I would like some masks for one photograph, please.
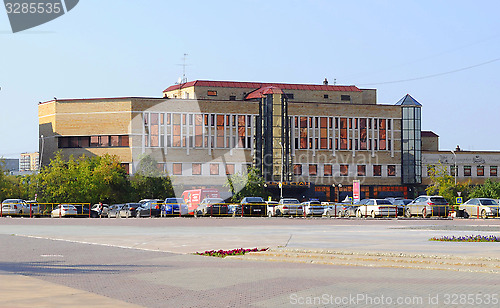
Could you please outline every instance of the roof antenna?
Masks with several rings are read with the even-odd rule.
[[[334,85],[336,85],[336,81],[337,82],[335,77],[334,80]]]
[[[186,65],[187,67],[186,60],[186,56],[189,54],[185,53],[184,52],[183,58],[183,62],[182,67],[183,65],[183,74],[182,78],[181,83],[185,83],[187,82],[186,73]]]

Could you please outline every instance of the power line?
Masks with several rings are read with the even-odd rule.
[[[500,60],[500,58],[496,58],[485,62],[470,66],[457,69],[450,71],[440,73],[429,75],[418,77],[407,79],[398,80],[392,81],[380,82],[372,83],[358,84],[359,86],[374,85],[388,84],[405,82],[419,80],[437,77],[440,76],[454,73],[470,69],[488,64],[495,62]]]

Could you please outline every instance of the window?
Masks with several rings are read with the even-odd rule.
[[[340,149],[342,150],[346,150],[348,149],[347,134],[347,122],[348,124],[347,118],[341,118],[340,121]]]
[[[381,173],[382,168],[381,167],[383,166],[379,165],[374,165],[373,168],[373,176],[379,176],[383,175]]]
[[[323,175],[326,176],[332,176],[333,172],[332,171],[332,165],[330,164],[325,164],[323,168]]]
[[[208,96],[217,96],[217,91],[213,90],[208,90],[207,93]]]
[[[484,166],[477,166],[477,176],[484,176]]]
[[[201,163],[193,163],[192,166],[192,175],[201,175],[202,173],[202,168]]]
[[[358,165],[357,168],[357,175],[360,176],[366,176],[366,165]]]
[[[498,173],[497,174],[498,168],[498,166],[490,166],[490,176],[496,177]]]
[[[348,165],[340,165],[340,175],[343,176],[348,176]]]
[[[300,164],[294,164],[293,168],[294,172],[294,175],[302,175],[302,165]]]
[[[129,147],[129,136],[124,136],[114,135],[112,136],[96,136],[62,137],[58,137],[58,148],[77,148],[100,147]]]
[[[182,163],[173,163],[173,174],[176,175],[182,175]]]
[[[211,163],[210,166],[210,175],[219,175],[219,164],[215,163]]]
[[[317,165],[315,164],[310,164],[309,167],[309,175],[312,176],[316,176],[317,174]]]
[[[235,172],[235,165],[233,164],[226,164],[226,175],[233,175]]]
[[[387,169],[388,176],[396,176],[396,166],[394,165],[389,165],[388,164]]]
[[[456,166],[452,165],[451,167],[450,165],[450,175],[453,176],[457,175],[456,173],[457,169]]]
[[[236,100],[236,96],[232,95],[230,96],[229,97],[230,102],[231,101],[235,101]]]
[[[464,176],[471,176],[471,166],[464,166]]]
[[[329,97],[329,95],[328,94],[324,94],[324,99],[328,99]]]
[[[341,101],[350,101],[351,99],[350,95],[341,95]]]

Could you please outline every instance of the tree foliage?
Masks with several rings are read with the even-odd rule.
[[[58,203],[61,202],[88,202],[92,203],[103,202],[122,202],[128,199],[130,185],[127,174],[121,165],[116,156],[107,155],[90,157],[82,156],[76,159],[72,155],[68,160],[64,160],[59,152],[57,153],[48,166],[43,167],[37,177],[37,185],[40,191],[38,195],[38,200],[42,202]]]
[[[136,173],[131,178],[131,184],[134,197],[138,200],[146,198],[157,198],[162,199],[174,196],[174,192],[170,178],[166,173],[159,170],[157,166],[158,162],[149,155],[142,155],[139,162]]]
[[[248,169],[248,173],[239,173],[231,175],[228,179],[224,185],[225,188],[226,186],[233,195],[232,202],[238,202],[242,199],[247,196],[259,196],[265,198],[269,195],[266,189],[264,180],[261,176],[259,170],[255,168]]]
[[[449,174],[447,167],[441,164],[437,164],[439,165],[432,166],[430,170],[430,174],[431,184],[426,189],[427,195],[438,195],[442,196],[451,204],[455,204],[455,197],[457,197],[459,191],[464,199],[467,199],[471,189],[469,182],[463,183],[457,182],[456,186],[454,177]]]
[[[490,179],[486,179],[485,183],[482,185],[475,186],[469,196],[471,198],[481,198],[481,197],[485,198],[500,199],[500,182],[495,182]]]

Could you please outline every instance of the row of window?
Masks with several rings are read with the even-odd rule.
[[[318,164],[310,164],[305,166],[308,168],[308,176],[321,176],[318,172]],[[323,172],[322,176],[328,177],[333,175],[333,164],[323,164]],[[367,165],[357,165],[357,176],[363,177],[367,175]],[[349,176],[349,165],[345,164],[340,165],[340,176]],[[303,175],[303,164],[294,164],[293,169],[295,175]],[[373,176],[382,176],[382,165],[373,165]],[[387,176],[396,176],[396,165],[387,165]]]
[[[216,114],[162,113],[153,113],[147,112],[143,114],[144,124],[144,147],[191,148],[253,148],[254,144],[255,125],[256,115]],[[366,118],[355,118],[308,116],[290,116],[292,127],[291,131],[292,145],[292,154],[297,149],[337,150],[393,150],[394,134],[394,119]]]
[[[58,148],[76,148],[109,147],[129,147],[129,135],[102,135],[100,136],[64,136],[58,137]]]
[[[172,166],[171,174],[176,175],[204,175],[204,174],[217,176],[218,175],[231,175],[235,174],[235,163],[229,163],[222,165],[218,163],[208,163],[208,172],[203,172],[203,163],[190,163],[192,164],[182,163],[173,163]],[[164,163],[158,163],[158,169],[162,171],[167,171]],[[251,166],[248,164],[243,166],[242,170],[245,171]],[[185,168],[189,165],[191,168],[189,174]]]
[[[468,177],[472,176],[472,166],[468,165],[464,166],[463,167],[463,176]],[[476,176],[480,177],[485,176],[485,166],[480,165],[476,167]],[[490,166],[489,171],[489,176],[493,177],[497,177],[498,175],[498,166]],[[435,166],[431,165],[427,166],[427,175],[431,177],[433,170]],[[455,166],[450,166],[450,173],[448,173],[452,176],[456,175],[455,169],[456,171]],[[457,168],[458,170],[458,165]]]

